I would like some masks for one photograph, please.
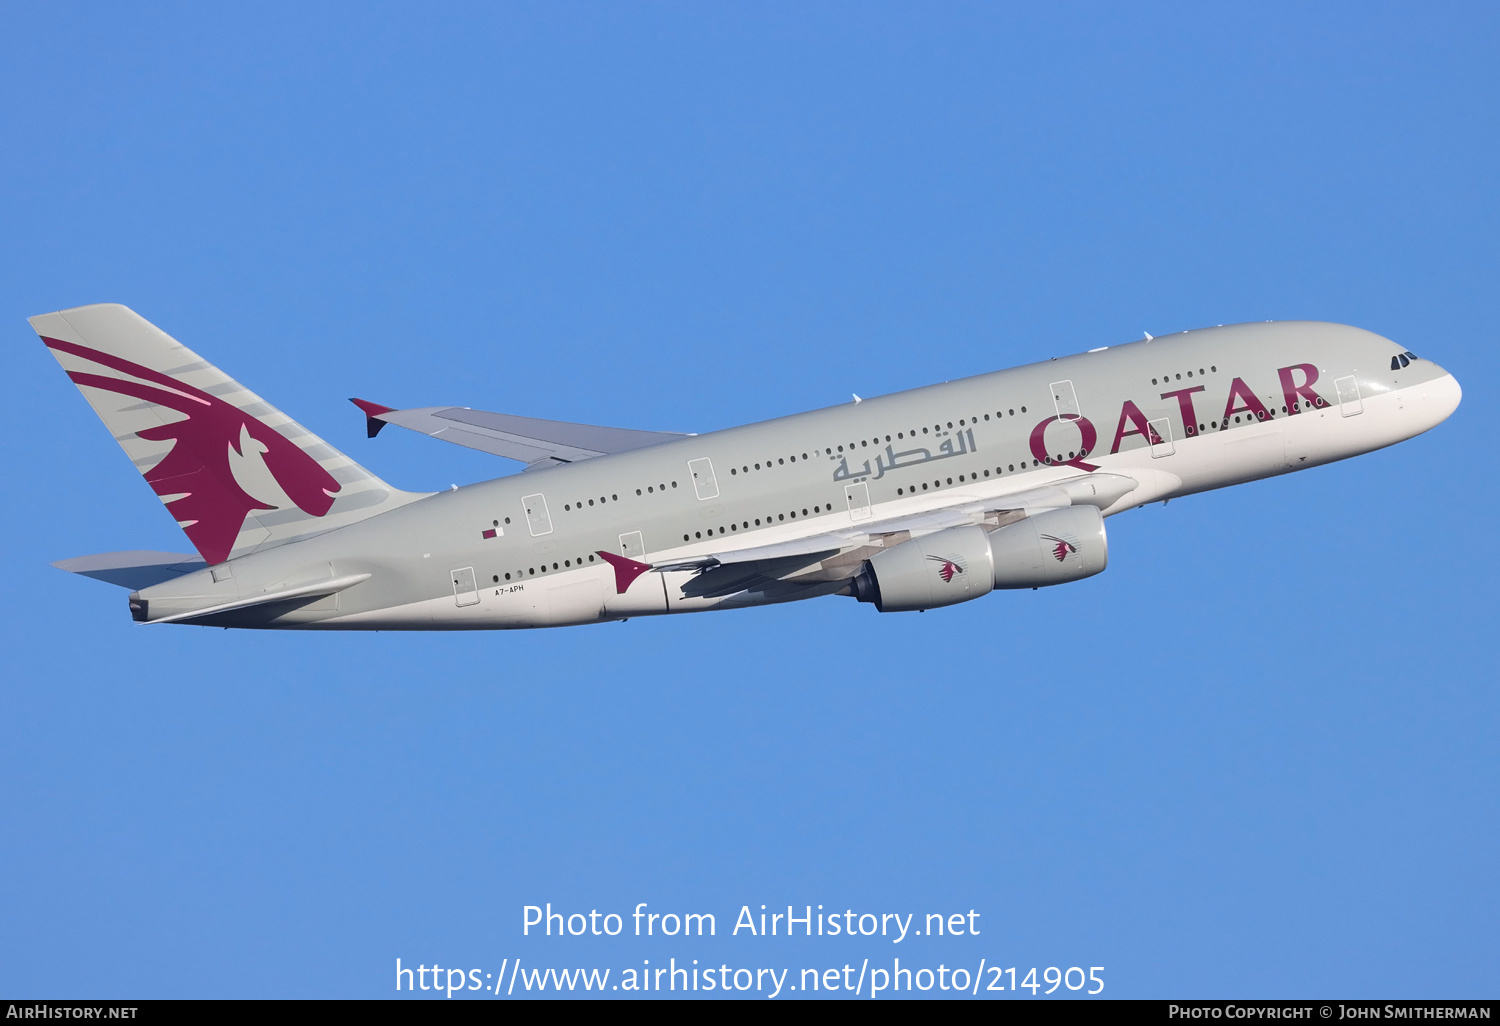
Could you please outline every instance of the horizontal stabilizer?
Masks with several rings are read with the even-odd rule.
[[[71,573],[78,574],[132,590],[139,590],[204,568],[207,564],[198,555],[137,550],[76,557],[55,562],[53,566]]]
[[[373,438],[387,422],[442,440],[525,463],[529,469],[581,461],[594,457],[633,450],[688,437],[683,434],[606,427],[480,411],[462,407],[433,407],[398,410],[359,399],[350,400],[367,415],[367,435]]]
[[[166,623],[203,618],[214,614],[296,599],[324,597],[349,588],[370,578],[370,573],[361,573],[324,580],[311,584],[261,594],[203,608],[191,610],[157,618],[150,618],[140,622],[149,624]]]

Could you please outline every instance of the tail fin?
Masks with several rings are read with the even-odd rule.
[[[129,309],[118,304],[99,304],[31,317],[33,327],[210,566],[261,548],[279,545],[359,521],[424,496],[394,489]]]

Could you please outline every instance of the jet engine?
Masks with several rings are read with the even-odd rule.
[[[1004,589],[1034,588],[1071,582],[1098,574],[1107,567],[1108,545],[1102,514],[1095,505],[1079,505],[1046,511],[998,529],[989,535],[995,570],[994,587]]]
[[[873,556],[853,582],[854,595],[860,601],[873,603],[880,612],[922,610],[944,606],[981,597],[994,588],[994,573],[989,536],[980,526],[948,529],[905,542]]]
[[[880,612],[927,610],[980,597],[995,589],[1037,588],[1086,578],[1104,570],[1107,564],[1107,540],[1100,510],[1091,504],[1048,510],[988,533],[981,527],[951,528],[906,542],[872,557],[851,584],[852,594],[860,601],[873,603]]]

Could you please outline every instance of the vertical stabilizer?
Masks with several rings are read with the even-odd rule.
[[[424,496],[394,489],[125,306],[98,304],[31,317],[31,324],[208,564],[351,524]]]

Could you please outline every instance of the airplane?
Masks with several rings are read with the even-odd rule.
[[[1327,322],[1287,321],[1208,327],[1134,342],[710,433],[688,434],[601,427],[444,406],[398,409],[355,398],[371,439],[389,424],[525,464],[523,471],[437,493],[396,490],[125,306],[101,303],[32,317],[30,323],[191,541],[197,553],[124,552],[62,560],[59,568],[126,587],[134,621],[261,629],[382,630],[512,629],[586,624],[841,595],[888,613],[936,609],[1007,589],[1035,589],[1089,578],[1107,567],[1106,517],[1151,503],[1326,464],[1391,445],[1436,427],[1458,407],[1461,387],[1445,369],[1370,331]]]

